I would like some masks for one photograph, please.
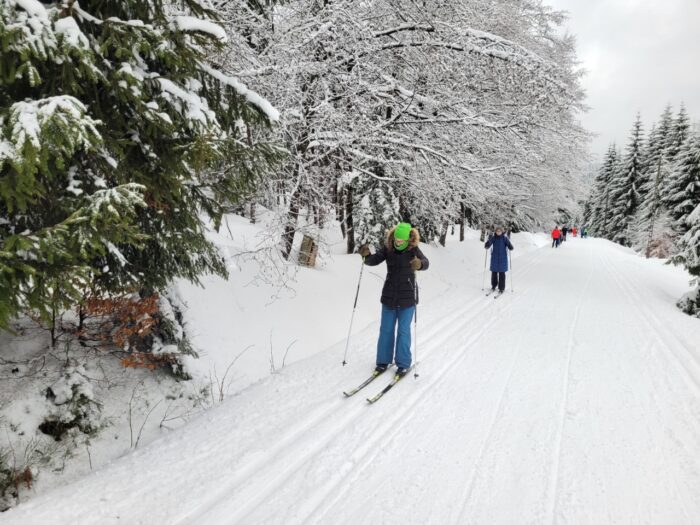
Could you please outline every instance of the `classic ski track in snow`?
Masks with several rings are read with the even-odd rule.
[[[249,515],[266,499],[270,497],[311,459],[354,423],[356,419],[360,419],[365,415],[366,405],[359,405],[355,407],[343,407],[347,413],[339,422],[335,419],[330,432],[321,434],[323,438],[318,438],[313,448],[302,451],[290,449],[294,443],[284,438],[280,446],[284,451],[283,463],[290,456],[296,459],[292,462],[281,467],[274,461],[278,456],[278,450],[267,456],[264,471],[257,470],[255,474],[255,484],[250,487],[251,495],[241,495],[239,486],[244,483],[248,473],[256,469],[247,466],[243,468],[246,474],[237,477],[236,482],[229,485],[216,496],[211,499],[208,505],[200,505],[198,511],[207,506],[213,505],[215,501],[228,499],[231,493],[236,493],[244,503],[240,504],[233,513],[227,508],[224,515],[230,523],[247,523]],[[440,321],[427,330],[426,338],[430,343],[430,348],[436,348],[475,319],[489,314],[491,309],[496,307],[496,302],[487,302],[485,312],[483,308],[484,302],[481,296],[452,313],[449,317],[441,317]],[[412,401],[409,405],[375,432],[374,438],[362,447],[371,453],[373,446],[384,438],[386,434],[394,434],[402,427],[396,425],[415,403],[420,402],[421,396],[414,394]],[[313,428],[315,432],[319,430],[316,426],[326,421],[338,409],[335,407],[322,415],[313,417],[311,422],[304,425],[304,431]],[[432,374],[427,386],[434,386],[456,363],[450,363]],[[328,480],[318,492],[327,493],[342,480],[342,475],[334,481]],[[203,520],[213,523],[219,518],[214,508],[214,515],[193,513],[199,521]],[[483,335],[491,324],[487,324],[467,342],[466,349]],[[443,329],[475,311],[476,313],[448,331]],[[537,260],[529,262],[522,273],[525,277],[535,267]],[[379,379],[367,388],[371,392],[382,387],[384,383]],[[430,359],[430,351],[419,355],[421,364]],[[398,391],[405,385],[397,385],[396,390],[391,395],[403,395]],[[299,524],[310,522],[297,516]],[[311,497],[315,501],[321,498],[317,493]],[[463,357],[463,353],[459,353],[455,361]],[[179,523],[188,523],[189,517]],[[432,334],[440,334],[435,340]],[[422,384],[422,391],[428,388]],[[344,403],[352,403],[351,398]],[[456,300],[458,304],[464,300]],[[504,307],[509,308],[511,303]]]
[[[437,377],[426,386],[421,384],[421,392],[414,393],[409,399],[410,403],[401,412],[382,428],[382,433],[370,442],[362,445],[359,459],[354,453],[352,463],[359,466],[336,478],[333,484],[324,484],[323,496],[316,496],[312,499],[317,502],[309,513],[304,513],[300,523],[325,523],[324,519],[334,504],[340,501],[345,493],[352,487],[352,481],[361,476],[367,468],[371,467],[373,460],[377,457],[378,453],[375,445],[380,442],[387,444],[392,443],[396,435],[408,424],[409,420],[405,417],[417,403],[421,402],[424,395],[423,391],[443,383],[447,375],[451,371],[464,360],[468,351],[484,334],[495,321],[491,320],[479,331],[472,334],[471,339],[466,342],[463,349],[454,360],[436,372]],[[478,317],[484,314],[482,312],[462,322],[458,329],[451,332],[450,336]],[[526,270],[521,273],[525,276],[536,266],[537,258],[525,266]],[[490,309],[488,301],[485,305]],[[441,338],[441,342],[448,338]],[[482,303],[479,299],[476,304]],[[441,345],[431,344],[435,347]]]
[[[479,473],[484,455],[497,422],[502,413],[504,399],[519,357],[522,346],[522,334],[518,339],[515,352],[499,397],[497,406],[490,421],[488,428],[477,455],[476,460],[473,466],[472,474],[467,482],[465,493],[461,499],[464,503],[462,505],[459,514],[459,518],[455,521],[462,524],[467,519],[464,515],[466,509],[470,501],[475,481]],[[540,294],[536,293],[532,299],[531,304],[535,303]]]
[[[604,257],[605,269],[615,282],[619,290],[629,298],[636,311],[643,319],[644,323],[639,323],[640,333],[647,333],[655,339],[660,348],[664,349],[664,355],[671,357],[665,360],[670,366],[674,366],[679,370],[679,374],[685,378],[684,382],[698,390],[698,385],[693,376],[683,362],[674,351],[669,348],[668,339],[663,339],[659,332],[669,335],[687,352],[687,347],[661,326],[657,322],[642,298],[628,278],[619,272],[609,258]],[[677,477],[671,474],[668,466],[672,464],[669,460],[669,455],[664,445],[658,437],[658,433],[647,427],[649,438],[654,445],[654,449],[661,451],[664,460],[661,464],[667,479],[672,481],[676,498],[680,503],[684,516],[688,523],[693,523],[693,519],[688,509],[677,481]],[[651,396],[658,419],[663,419],[663,412],[659,405],[659,394],[652,389]],[[688,420],[695,429],[696,443],[700,443],[700,421],[689,416]],[[644,372],[647,380],[651,380],[650,372],[646,366]],[[637,403],[642,406],[637,394]],[[650,352],[656,355],[652,348]],[[692,354],[688,353],[692,361]],[[663,365],[659,369],[664,369]]]
[[[567,401],[569,396],[569,387],[570,381],[572,356],[575,344],[575,336],[582,307],[584,297],[589,288],[592,279],[594,275],[594,260],[589,252],[589,268],[588,277],[585,282],[578,297],[574,315],[569,331],[567,343],[567,358],[564,378],[563,383],[563,389],[561,407],[559,414],[559,425],[557,435],[554,458],[552,462],[551,478],[549,499],[549,523],[554,524],[556,519],[556,500],[559,487],[559,466],[561,461],[562,447],[562,442],[564,435],[564,427],[566,420]]]
[[[635,309],[644,319],[646,325],[653,326],[655,330],[649,330],[649,332],[667,352],[684,372],[684,373],[700,395],[700,365],[686,344],[679,339],[676,334],[668,330],[655,319],[654,315],[645,304],[642,296],[629,281],[629,279],[618,272],[608,258],[606,258],[606,267],[614,278],[623,293],[627,295]],[[683,353],[682,359],[674,348],[680,348]],[[673,340],[677,344],[671,345],[668,340]],[[660,337],[663,332],[664,337]]]
[[[495,302],[473,286],[482,269],[473,269],[471,286],[461,286],[419,307],[419,381],[408,377],[374,406],[363,400],[389,383],[389,373],[370,385],[361,395],[346,399],[341,392],[365,378],[373,363],[377,324],[353,336],[353,361],[341,369],[342,343],[308,361],[295,364],[235,396],[182,429],[69,486],[37,498],[3,515],[3,522],[21,524],[135,523],[202,524],[449,524],[464,525],[650,523],[656,525],[694,525],[700,513],[700,409],[697,351],[691,342],[700,339],[700,325],[676,310],[665,287],[679,289],[677,275],[604,241],[571,240],[557,250],[546,247],[517,258],[514,272],[519,289]]]

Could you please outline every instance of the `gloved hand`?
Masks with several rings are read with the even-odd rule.
[[[422,267],[422,263],[420,259],[416,257],[415,257],[410,261],[410,265],[413,270],[416,271],[420,270]]]
[[[365,244],[358,249],[359,253],[362,257],[366,257],[370,255],[370,250],[369,245]]]

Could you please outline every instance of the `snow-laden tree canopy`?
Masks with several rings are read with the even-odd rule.
[[[573,39],[558,32],[563,15],[537,2],[468,0],[445,2],[302,0],[278,3],[239,1],[214,3],[222,10],[230,45],[247,52],[222,55],[224,69],[248,79],[283,111],[280,133],[292,154],[286,167],[287,184],[283,192],[289,201],[291,233],[299,207],[344,207],[347,196],[344,173],[354,173],[349,179],[367,187],[364,178],[389,187],[399,200],[402,215],[432,231],[457,220],[467,209],[474,222],[500,220],[529,225],[548,217],[563,201],[583,156],[585,135],[576,122],[576,112],[584,109]],[[365,196],[353,193],[357,204]]]

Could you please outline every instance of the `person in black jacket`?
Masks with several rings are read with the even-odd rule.
[[[359,253],[364,259],[364,263],[370,266],[375,266],[385,261],[387,265],[387,274],[381,296],[382,310],[380,332],[377,345],[376,372],[383,372],[394,361],[398,369],[397,374],[401,376],[405,375],[411,365],[411,331],[410,326],[418,300],[415,278],[415,271],[428,270],[429,262],[418,246],[420,239],[419,232],[407,223],[400,223],[388,232],[385,244],[372,256],[368,245],[360,246]]]

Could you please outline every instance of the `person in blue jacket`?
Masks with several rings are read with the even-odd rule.
[[[514,248],[508,237],[504,235],[502,227],[497,227],[495,231],[495,235],[490,235],[485,244],[486,249],[492,248],[490,268],[491,274],[491,286],[495,292],[497,286],[499,293],[503,293],[506,285],[506,273],[508,270],[508,255],[507,250],[513,250]]]

